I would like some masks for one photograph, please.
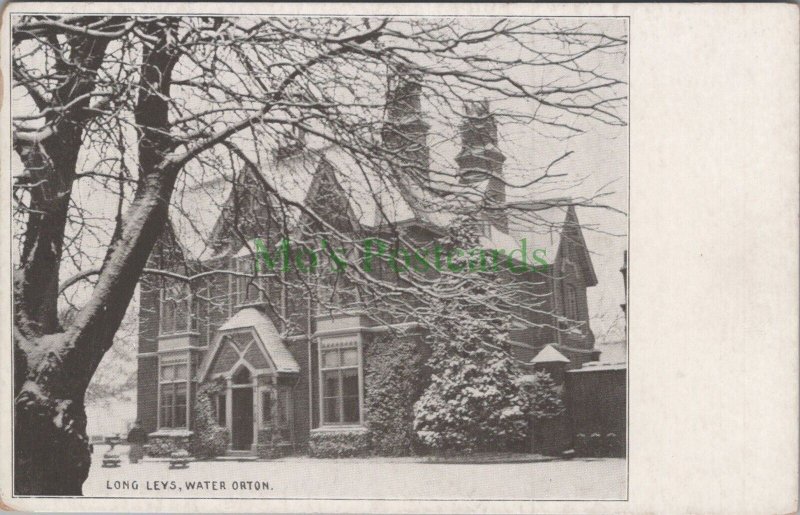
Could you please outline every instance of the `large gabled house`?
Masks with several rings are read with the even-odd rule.
[[[289,287],[291,277],[258,277],[258,284],[244,272],[252,270],[254,238],[261,238],[271,245],[287,237],[286,226],[298,231],[317,222],[285,211],[268,195],[259,193],[262,185],[246,166],[232,178],[211,179],[178,194],[181,209],[175,209],[146,266],[187,275],[209,272],[190,285],[158,274],[146,274],[141,281],[138,358],[138,417],[153,443],[184,442],[195,427],[194,407],[199,385],[215,379],[223,385],[213,399],[216,422],[230,431],[230,452],[260,453],[274,450],[275,446],[300,451],[318,434],[363,435],[368,429],[369,361],[377,346],[391,346],[398,337],[415,343],[425,355],[424,328],[410,318],[375,317],[343,296],[339,310],[318,311],[308,298]],[[508,202],[501,177],[503,158],[498,149],[496,129],[492,118],[482,117],[478,123],[466,117],[462,131],[463,149],[456,160],[463,183],[481,187],[496,200],[527,214],[511,217],[495,211],[482,225],[482,243],[491,248],[518,248],[523,239],[529,248],[542,248],[549,264],[548,270],[516,275],[514,279],[529,286],[541,306],[512,327],[513,353],[527,364],[548,344],[568,358],[572,368],[598,358],[590,325],[586,289],[598,283],[575,209],[567,200]],[[366,171],[344,151],[331,146],[312,149],[301,147],[277,150],[265,165],[277,194],[290,201],[312,206],[339,230],[380,235],[390,226],[417,241],[430,241],[441,235],[450,217],[411,186],[400,187]],[[405,91],[403,109],[395,113],[399,126],[421,142],[414,151],[424,160],[426,127],[413,89]],[[241,274],[215,273],[222,270],[240,270]]]

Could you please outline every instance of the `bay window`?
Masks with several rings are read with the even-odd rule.
[[[266,286],[266,282],[264,278],[265,273],[259,273],[254,264],[254,259],[250,256],[236,258],[235,265],[236,272],[241,275],[234,276],[232,281],[234,302],[237,305],[243,305],[265,302],[265,295],[264,290]]]
[[[159,331],[161,335],[166,335],[186,332],[191,331],[196,329],[197,319],[193,314],[194,302],[189,285],[183,282],[173,282],[165,284],[161,289],[160,308],[160,322]]]

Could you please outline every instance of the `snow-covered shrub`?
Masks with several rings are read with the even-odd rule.
[[[312,432],[309,441],[309,456],[317,458],[335,458],[365,456],[369,454],[370,450],[369,441],[369,434],[365,431],[332,431],[328,432]]]
[[[589,440],[586,434],[582,433],[575,434],[574,440],[575,450],[578,456],[586,456],[590,455],[589,450]]]
[[[604,452],[603,439],[600,433],[594,432],[589,437],[589,452],[591,456],[599,457],[603,456]]]
[[[547,419],[554,418],[562,414],[565,410],[565,406],[562,400],[558,385],[553,380],[548,372],[541,370],[535,372],[531,380],[525,382],[523,386],[529,397],[529,413],[535,419]]]
[[[169,457],[172,453],[184,448],[184,442],[177,438],[167,437],[154,437],[149,439],[149,440],[145,447],[146,454],[151,457]]]
[[[428,365],[432,372],[431,382],[414,407],[415,415],[414,428],[421,441],[432,449],[443,451],[505,450],[515,448],[527,435],[527,397],[519,382],[520,372],[510,353],[509,327],[510,321],[499,304],[499,296],[492,286],[499,277],[487,277],[488,271],[474,271],[464,274],[443,274],[436,287],[443,293],[434,300],[427,325],[431,330],[428,340],[433,350]],[[480,244],[475,224],[462,220],[451,225],[450,232],[443,244],[444,248],[476,249]],[[463,254],[452,261],[453,268],[470,265],[470,256]]]

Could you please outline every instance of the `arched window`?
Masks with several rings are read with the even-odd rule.
[[[233,375],[233,384],[242,385],[247,385],[251,384],[251,376],[249,371],[246,367],[242,367]]]
[[[578,320],[579,315],[578,308],[578,304],[576,291],[575,287],[571,284],[565,284],[565,314],[568,319],[573,320]]]
[[[234,264],[236,271],[243,275],[238,275],[232,280],[234,300],[237,306],[261,303],[266,300],[265,289],[268,284],[265,276],[267,272],[262,272],[255,264],[255,259],[260,259],[257,255],[253,256],[248,253],[247,255],[236,257]]]
[[[185,332],[197,329],[197,320],[194,314],[195,308],[195,300],[188,285],[184,282],[168,281],[162,287],[160,291],[160,334],[165,335]]]

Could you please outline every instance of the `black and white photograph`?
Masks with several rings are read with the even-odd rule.
[[[12,251],[13,261],[13,492],[20,496],[355,499],[621,500],[627,498],[628,19],[624,17],[129,15],[81,14],[16,14],[11,17]]]
[[[188,513],[323,513],[760,514],[797,512],[800,402],[800,54],[800,10],[788,4],[611,4],[147,3],[11,2],[0,15],[0,327],[0,511]]]

